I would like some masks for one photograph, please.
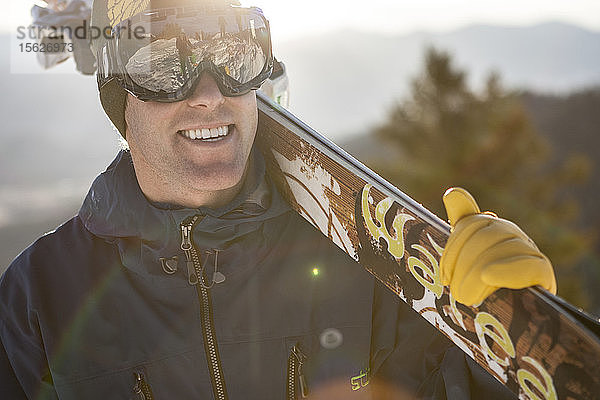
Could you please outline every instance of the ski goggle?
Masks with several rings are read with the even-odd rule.
[[[193,91],[202,73],[210,73],[215,80],[222,94],[226,96],[240,96],[260,87],[270,77],[273,67],[273,59],[269,24],[260,9],[231,6],[216,9],[198,5],[192,5],[185,7],[160,9],[145,11],[121,22],[112,28],[112,37],[98,53],[98,78],[100,86],[115,78],[123,88],[142,101],[175,102],[187,98]]]

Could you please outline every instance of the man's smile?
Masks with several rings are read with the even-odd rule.
[[[178,131],[179,134],[189,139],[202,141],[211,142],[222,140],[227,137],[234,128],[233,124],[229,125],[225,125],[212,128],[202,128],[196,129],[182,130]]]

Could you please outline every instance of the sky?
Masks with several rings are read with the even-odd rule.
[[[394,34],[405,33],[421,30],[441,32],[476,23],[484,23],[508,25],[527,25],[550,20],[568,22],[594,30],[600,30],[600,1],[596,0],[411,0],[380,0],[358,1],[305,0],[298,2],[275,0],[241,0],[247,4],[259,2],[271,22],[274,38],[278,35],[284,39],[300,35],[307,32],[318,33],[336,28],[349,27],[365,31],[375,31]]]
[[[600,31],[600,0],[399,0],[304,0],[300,1],[280,0],[241,0],[243,5],[259,5],[270,20],[274,39],[281,41],[343,28],[352,28],[363,31],[373,31],[382,33],[399,34],[421,30],[439,32],[447,31],[475,23],[510,25],[529,25],[540,22],[557,21],[572,23],[596,31]],[[9,8],[0,15],[0,31],[14,32],[17,26],[28,25],[30,21],[29,11],[34,0],[14,0],[4,3]]]

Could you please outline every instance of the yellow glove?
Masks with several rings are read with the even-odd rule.
[[[468,305],[478,305],[496,290],[500,288],[520,289],[532,286],[539,285],[556,294],[556,282],[552,265],[546,256],[541,253],[533,241],[514,223],[499,218],[491,213],[481,213],[477,204],[471,195],[462,188],[453,188],[446,192],[443,199],[452,229],[440,263],[443,285],[449,285],[453,296],[458,302]]]

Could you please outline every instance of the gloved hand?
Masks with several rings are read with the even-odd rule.
[[[546,256],[541,253],[533,241],[514,223],[499,218],[491,213],[482,213],[472,196],[462,188],[452,188],[445,193],[443,199],[451,227],[451,233],[440,262],[440,266],[443,285],[449,285],[453,296],[458,302],[468,305],[477,305],[499,288],[521,289],[527,287],[538,285],[542,286],[551,292],[556,294],[556,281],[552,265]]]

